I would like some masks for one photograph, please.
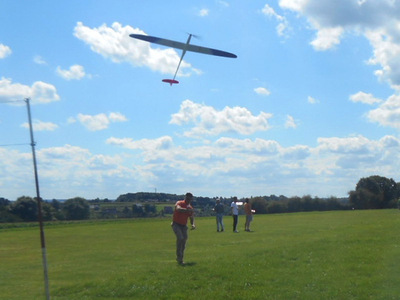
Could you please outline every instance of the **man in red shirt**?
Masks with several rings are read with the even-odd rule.
[[[193,208],[190,204],[193,199],[193,195],[190,193],[186,193],[184,200],[178,201],[176,202],[174,211],[173,216],[172,228],[177,238],[176,243],[176,254],[177,258],[176,259],[179,264],[184,264],[183,259],[187,238],[188,238],[187,231],[188,230],[187,223],[189,217],[192,229],[195,229],[194,218],[194,212]]]
[[[245,201],[244,208],[246,216],[245,229],[245,231],[250,232],[250,223],[251,223],[253,219],[253,215],[255,212],[256,211],[252,209],[251,204],[248,198],[246,198]]]

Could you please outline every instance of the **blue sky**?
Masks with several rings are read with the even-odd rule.
[[[127,192],[161,192],[181,194],[190,191],[199,196],[245,197],[263,195],[344,197],[363,176],[379,175],[398,180],[400,143],[400,0],[382,0],[177,1],[95,1],[1,1],[0,10],[0,196],[13,200],[22,195],[35,196],[32,160],[24,98],[31,98],[41,194],[44,199],[76,197],[113,199]],[[179,84],[171,87],[160,80],[173,77],[181,51],[129,38],[131,33],[146,34],[186,42],[188,32],[200,36],[191,43],[235,53],[237,60],[187,52],[178,74]]]

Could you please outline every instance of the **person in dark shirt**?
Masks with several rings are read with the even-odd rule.
[[[214,210],[216,214],[217,232],[223,232],[224,230],[223,218],[224,212],[224,206],[219,199],[216,200],[216,205],[215,205],[213,210]]]

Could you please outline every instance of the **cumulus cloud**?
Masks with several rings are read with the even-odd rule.
[[[169,136],[163,136],[155,139],[147,139],[135,140],[131,138],[120,138],[112,137],[106,140],[106,144],[118,146],[126,149],[133,150],[138,150],[142,153],[143,161],[148,164],[157,164],[162,165],[166,163],[175,161],[174,156],[182,156],[188,159],[195,154],[188,151],[183,150],[179,147],[174,147],[173,139]]]
[[[257,138],[255,140],[247,139],[237,139],[233,138],[221,137],[215,142],[215,146],[222,149],[229,149],[229,151],[249,153],[265,154],[276,155],[280,153],[281,147],[278,142],[274,141]]]
[[[400,37],[391,34],[387,28],[382,29],[370,30],[365,34],[368,38],[374,49],[374,55],[368,62],[369,64],[374,65],[380,65],[382,68],[375,71],[375,75],[380,79],[389,82],[394,89],[400,90]],[[397,21],[399,28],[400,26],[400,20]]]
[[[181,56],[173,48],[162,49],[149,43],[128,37],[131,34],[145,34],[142,30],[128,26],[123,26],[117,22],[113,23],[110,28],[105,24],[95,28],[86,27],[82,22],[78,22],[74,29],[74,36],[89,45],[91,50],[116,63],[121,63],[126,62],[139,67],[148,67],[152,70],[167,74],[174,74]],[[192,68],[189,63],[182,61],[178,74],[180,76],[188,76],[193,73],[198,73],[199,71]]]
[[[123,122],[127,121],[127,120],[126,116],[125,116],[120,113],[115,112],[111,112],[109,115],[109,119],[113,122]]]
[[[267,89],[263,87],[257,87],[259,88],[255,88],[254,90],[257,94],[261,95],[266,96],[270,95],[270,91]]]
[[[270,5],[266,4],[265,5],[261,11],[263,14],[269,17],[276,19],[279,23],[276,28],[277,32],[279,36],[283,36],[287,30],[288,28],[288,22],[285,17],[282,16],[277,13],[276,12]]]
[[[86,74],[85,73],[84,67],[80,65],[73,65],[67,70],[60,69],[62,68],[58,66],[56,71],[58,75],[67,80],[79,80],[85,77]]]
[[[392,128],[400,129],[400,95],[392,95],[383,103],[379,107],[368,112],[367,115],[368,119],[372,122],[375,122],[383,126],[394,127]]]
[[[144,151],[159,150],[166,150],[171,148],[173,144],[172,138],[168,136],[164,136],[159,138],[151,140],[152,139],[144,139],[135,141],[131,138],[118,138],[112,137],[107,140],[107,144],[117,145],[129,149],[140,149]]]
[[[107,115],[103,113],[95,115],[92,115],[78,114],[76,118],[69,118],[68,121],[69,124],[75,123],[76,119],[78,121],[89,130],[92,131],[98,131],[103,130],[108,128],[111,122],[123,122],[127,121],[127,118],[123,115],[119,113],[112,112]]]
[[[373,48],[373,56],[368,62],[373,65],[377,65],[381,67],[375,73],[380,79],[388,81],[393,88],[400,89],[400,33],[399,29],[400,23],[399,17],[400,13],[400,2],[391,0],[370,0],[366,1],[354,0],[342,0],[338,1],[324,0],[279,0],[280,8],[292,10],[305,17],[316,32],[316,38],[310,43],[314,48],[321,51],[330,49],[339,44],[346,32],[351,34],[362,35],[368,39]]]
[[[259,131],[267,131],[270,127],[268,121],[272,116],[272,114],[262,112],[257,116],[253,115],[249,110],[243,107],[226,107],[220,111],[218,111],[213,107],[201,104],[195,103],[189,100],[185,100],[181,105],[179,112],[172,115],[171,117],[170,124],[180,125],[191,124],[195,125],[192,129],[184,133],[185,136],[196,137],[213,135],[217,135],[226,132],[231,132],[243,135],[249,135]]]
[[[371,105],[373,104],[382,102],[382,100],[374,97],[373,95],[369,93],[365,93],[361,91],[357,93],[350,96],[350,100],[353,102],[358,102]]]
[[[0,44],[0,59],[3,59],[8,56],[11,55],[12,52],[11,48],[3,44]]]
[[[32,86],[29,86],[18,83],[12,83],[12,80],[7,78],[2,77],[0,80],[0,101],[9,102],[16,102],[20,101],[26,98],[31,98],[31,104],[40,104],[48,103],[60,100],[60,98],[55,87],[51,84],[40,81],[34,82]]]
[[[65,145],[60,147],[45,148],[37,151],[38,163],[38,168],[40,169],[41,185],[43,189],[42,195],[47,198],[55,198],[63,195],[67,198],[76,197],[76,195],[88,198],[92,197],[92,191],[96,191],[97,197],[102,197],[107,190],[122,190],[129,186],[129,181],[134,182],[142,182],[142,178],[145,174],[138,169],[130,168],[123,166],[123,159],[117,155],[101,155],[92,153],[87,149],[76,146],[69,145]],[[114,198],[120,194],[114,195],[107,195],[103,197],[112,197]],[[123,178],[123,183],[117,181]],[[29,190],[29,186],[23,188]],[[26,180],[25,184],[30,181]]]
[[[359,135],[341,138],[337,137],[327,137],[319,138],[315,147],[299,144],[287,147],[283,146],[276,141],[259,138],[254,139],[221,137],[207,145],[201,145],[190,143],[175,143],[171,136],[163,136],[153,139],[112,138],[107,139],[107,145],[125,149],[124,154],[111,156],[94,154],[87,149],[70,145],[59,147],[43,148],[37,151],[41,180],[45,198],[65,196],[72,197],[78,195],[89,198],[98,197],[107,197],[112,199],[129,190],[146,190],[150,186],[156,186],[160,190],[175,192],[190,190],[203,196],[244,196],[272,194],[283,194],[289,196],[310,194],[322,196],[346,196],[348,191],[353,190],[359,178],[369,176],[378,170],[383,177],[397,177],[400,163],[392,158],[400,156],[400,138],[389,135],[375,141]],[[32,187],[25,187],[30,181],[26,172],[26,165],[30,163],[30,154],[0,147],[0,159],[3,163],[0,173],[3,195],[23,195],[26,188],[28,192]],[[208,195],[203,189],[207,185]],[[13,177],[4,175],[12,172]]]
[[[311,43],[312,46],[317,50],[323,51],[326,50],[330,49],[334,46],[340,44],[340,39],[343,33],[343,28],[339,27],[334,27],[330,28],[324,28],[318,29],[317,37]]]
[[[57,129],[58,127],[58,125],[54,123],[50,122],[45,122],[38,120],[34,120],[32,123],[32,124],[34,131],[53,131]],[[28,123],[24,123],[20,126],[24,128],[29,128],[29,124]]]
[[[374,149],[369,148],[374,145],[366,137],[359,135],[359,136],[344,138],[335,137],[329,138],[318,138],[319,150],[323,152],[332,152],[342,154],[350,153],[357,154],[365,154],[370,152],[374,150]]]
[[[392,156],[400,154],[400,140],[392,136],[387,136],[379,140],[371,140],[363,136],[359,136],[343,138],[320,138],[316,147],[301,145],[284,147],[275,141],[262,139],[239,139],[222,137],[209,145],[197,146],[192,145],[180,146],[174,144],[171,137],[166,136],[151,140],[146,139],[135,141],[128,138],[122,139],[112,138],[106,141],[110,144],[141,152],[144,160],[147,164],[147,171],[151,173],[153,182],[162,187],[166,177],[169,185],[179,185],[180,181],[206,182],[209,187],[215,192],[224,188],[220,186],[220,179],[231,186],[230,193],[239,195],[258,194],[265,194],[265,189],[274,188],[271,192],[281,193],[282,189],[286,195],[298,195],[310,193],[319,193],[326,196],[341,193],[345,194],[353,188],[360,176],[368,176],[378,168],[386,176],[390,177],[397,173],[398,163],[393,163]],[[293,187],[293,182],[300,183]]]

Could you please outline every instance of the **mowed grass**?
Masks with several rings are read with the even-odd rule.
[[[52,299],[284,299],[400,299],[400,210],[371,210],[301,213],[269,215],[255,215],[252,226],[253,232],[243,232],[244,216],[239,217],[240,234],[231,231],[232,221],[230,215],[224,218],[226,229],[224,233],[216,233],[215,218],[197,218],[197,229],[190,232],[185,256],[186,266],[177,265],[175,259],[175,237],[170,227],[170,219],[152,219],[94,222],[49,226],[45,228],[49,269],[50,294]],[[45,299],[39,233],[38,228],[0,229],[0,299]]]

